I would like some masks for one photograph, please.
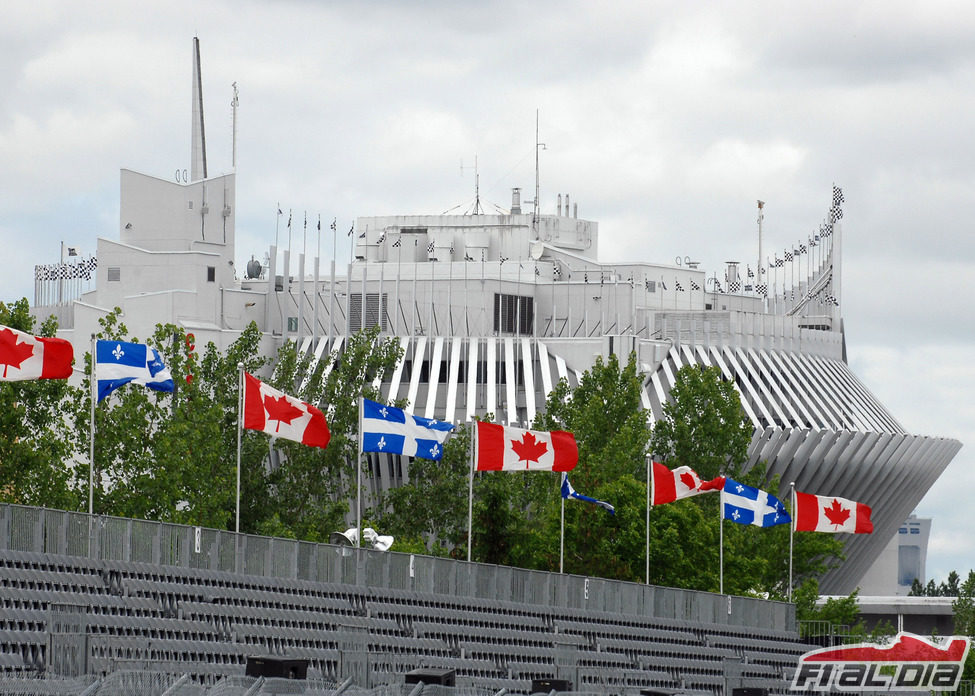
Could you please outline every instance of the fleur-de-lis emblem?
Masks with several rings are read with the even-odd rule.
[[[737,488],[736,489],[739,494],[744,490],[744,486],[742,484],[738,484]]]
[[[117,344],[115,348],[112,353],[116,360],[120,360],[124,353],[122,349],[120,344]]]
[[[741,517],[739,510],[736,509],[732,514],[732,518],[736,521]]]
[[[388,417],[388,410],[385,406],[379,410],[380,414],[385,418]]]
[[[430,454],[434,457],[435,457],[439,454],[440,450],[437,443],[436,445],[436,442],[430,450]]]
[[[387,444],[383,435],[381,437],[377,444],[377,447],[382,451],[383,449],[386,445]]]

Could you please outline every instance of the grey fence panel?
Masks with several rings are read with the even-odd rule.
[[[236,534],[231,532],[164,523],[97,516],[0,503],[0,548],[130,561],[332,583],[340,583],[580,609],[732,625],[769,627],[795,631],[795,609],[789,604],[685,590],[430,557]]]

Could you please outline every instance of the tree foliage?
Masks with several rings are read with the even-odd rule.
[[[78,494],[70,485],[70,459],[72,452],[70,442],[63,436],[66,430],[60,406],[71,394],[66,380],[37,380],[17,382],[0,382],[0,501],[73,510],[78,504]],[[0,302],[0,324],[34,335],[54,336],[57,324],[52,317],[38,326],[30,314],[28,302],[25,298],[10,304]]]

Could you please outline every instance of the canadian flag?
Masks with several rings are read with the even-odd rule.
[[[69,341],[57,338],[38,337],[4,326],[0,326],[0,381],[17,381],[41,379],[67,379],[72,375],[73,347]]]
[[[825,496],[796,492],[794,514],[796,531],[804,531],[838,533],[872,533],[871,508],[865,504],[833,496]]]
[[[681,466],[671,470],[661,463],[653,462],[651,467],[652,489],[652,505],[664,504],[710,491],[720,491],[724,488],[725,477],[718,477],[709,481],[702,481],[694,470],[687,466]]]
[[[475,459],[475,468],[479,471],[524,471],[529,470],[570,471],[578,464],[578,448],[573,434],[565,431],[540,432],[477,421]]]
[[[330,432],[324,415],[318,408],[271,387],[245,372],[244,399],[244,428],[262,431],[276,437],[281,437],[311,446],[326,448],[330,439]]]

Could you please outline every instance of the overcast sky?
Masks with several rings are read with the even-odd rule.
[[[35,1],[0,5],[0,237],[9,265],[0,300],[33,295],[33,264],[57,262],[61,240],[92,254],[98,236],[118,239],[120,167],[172,180],[177,170],[189,169],[191,37],[201,37],[209,174],[231,170],[231,83],[239,83],[237,266],[274,243],[277,206],[348,227],[357,215],[462,213],[473,201],[475,155],[485,208],[509,207],[511,186],[533,192],[536,109],[539,115],[542,211],[554,212],[556,193],[569,193],[584,218],[599,221],[601,261],[636,259],[666,263],[689,256],[714,273],[725,260],[757,258],[756,199],[766,200],[765,243],[768,253],[809,237],[826,215],[834,182],[845,191],[843,306],[850,366],[911,433],[954,437],[967,444],[916,511],[933,519],[928,577],[975,568],[975,515],[968,499],[975,486],[975,253],[975,128],[975,7],[966,2],[629,2],[233,2],[99,3]]]

